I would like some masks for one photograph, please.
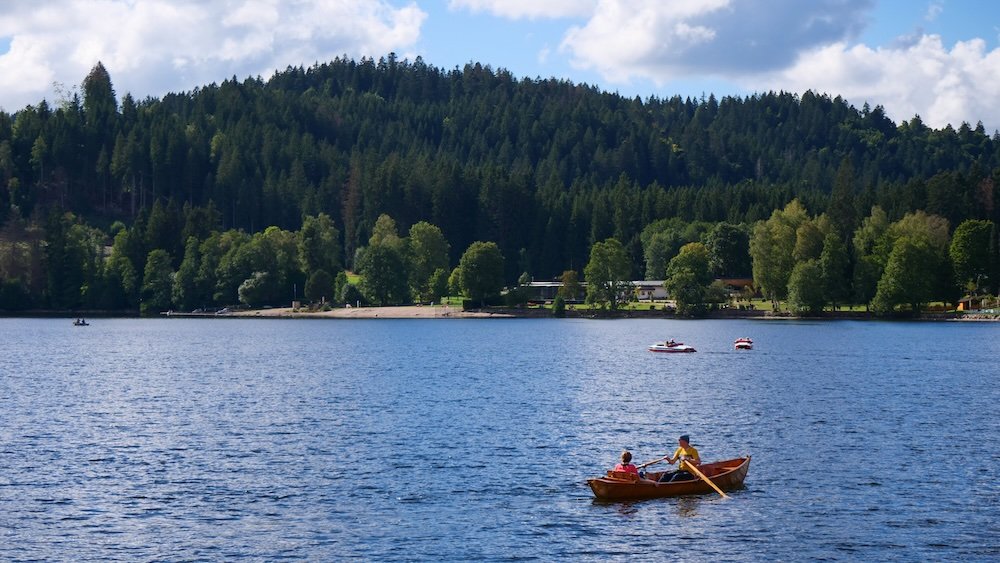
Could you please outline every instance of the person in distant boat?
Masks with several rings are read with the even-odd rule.
[[[659,482],[669,482],[685,480],[692,480],[696,478],[693,474],[686,470],[687,464],[700,465],[700,456],[697,450],[690,443],[689,435],[685,434],[680,436],[678,440],[678,447],[672,456],[664,456],[664,460],[671,464],[680,462],[678,470],[671,472],[666,472],[660,477]]]
[[[626,450],[621,453],[621,462],[615,466],[614,471],[619,471],[638,475],[639,471],[635,465],[631,463],[632,459],[632,455],[630,451]]]

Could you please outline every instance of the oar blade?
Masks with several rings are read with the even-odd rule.
[[[721,490],[718,486],[707,477],[696,467],[691,463],[685,463],[685,468],[690,472],[694,474],[703,480],[709,485],[724,498],[730,498],[726,493]]]

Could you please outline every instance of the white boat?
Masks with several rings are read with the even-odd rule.
[[[696,352],[695,348],[672,340],[669,340],[661,342],[656,342],[648,347],[649,351],[655,352],[672,353],[687,353]]]
[[[748,337],[743,337],[735,340],[734,345],[735,349],[740,350],[740,349],[749,350],[753,348],[753,341]]]

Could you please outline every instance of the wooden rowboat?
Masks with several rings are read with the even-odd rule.
[[[709,485],[697,477],[692,480],[662,483],[656,481],[664,472],[648,472],[643,480],[636,475],[623,472],[608,471],[606,476],[587,480],[597,500],[636,500],[710,493],[715,493]],[[738,488],[742,485],[748,471],[751,457],[747,456],[739,458],[698,465],[699,470],[715,484],[724,491]]]

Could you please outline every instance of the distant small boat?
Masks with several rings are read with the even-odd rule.
[[[604,500],[636,500],[712,493],[713,489],[701,479],[697,479],[660,483],[656,481],[663,473],[659,472],[647,473],[644,480],[637,475],[623,472],[608,471],[606,476],[587,481],[597,499]],[[725,491],[741,487],[748,472],[751,456],[699,465],[699,470],[718,487]]]
[[[89,326],[89,323],[83,319],[75,319],[73,323],[74,326]]]
[[[689,353],[696,352],[696,349],[692,347],[676,341],[670,340],[661,342],[657,342],[649,346],[648,350],[653,352],[674,353]]]
[[[735,349],[740,350],[740,349],[749,350],[753,348],[753,341],[748,337],[743,337],[735,340],[734,345]]]

